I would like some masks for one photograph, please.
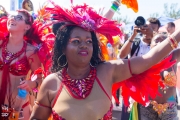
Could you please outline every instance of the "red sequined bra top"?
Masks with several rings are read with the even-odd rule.
[[[9,72],[14,75],[19,76],[23,75],[27,75],[27,74],[30,69],[29,63],[27,58],[26,55],[21,58],[21,59],[14,63],[9,66]],[[3,63],[1,59],[0,60],[0,70],[4,69],[3,68],[4,63]]]
[[[36,104],[40,106],[52,109],[54,106],[62,90],[63,86],[66,86],[63,84],[61,84],[57,94],[55,98],[54,102],[52,106],[52,108],[46,106],[42,104],[38,103],[38,101],[35,101],[35,105]],[[107,112],[103,117],[104,118],[99,119],[102,120],[112,120],[112,113],[113,105],[112,102],[110,108]],[[53,109],[52,114],[52,115],[50,119],[51,120],[66,120],[66,119],[59,115],[58,116],[58,112],[57,114]],[[107,93],[97,77],[96,75],[95,79],[103,91],[109,99],[111,102],[111,98]]]
[[[28,60],[26,54],[26,50],[24,52],[24,56],[18,60],[14,63],[9,65],[8,70],[9,68],[9,73],[10,73],[17,76],[26,75],[27,75],[27,74],[30,69],[29,61]],[[3,70],[3,68],[5,64],[1,58],[0,60],[0,70]],[[25,44],[24,46],[25,48],[23,49],[26,49],[26,46]]]

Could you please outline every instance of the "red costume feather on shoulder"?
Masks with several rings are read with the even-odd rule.
[[[4,16],[0,18],[0,27],[1,25],[0,30],[0,40],[6,40],[8,33],[7,26],[7,22],[8,18],[5,16]]]
[[[172,57],[172,55],[171,55],[159,63],[155,65],[146,71],[140,74],[133,76],[130,78],[121,82],[117,83],[114,84],[112,89],[113,95],[116,101],[118,102],[118,100],[116,97],[116,92],[121,86],[122,92],[122,94],[125,105],[128,106],[129,102],[129,97],[133,98],[134,100],[143,105],[147,105],[145,104],[149,101],[149,97],[153,99],[158,95],[160,95],[158,91],[158,88],[160,84],[162,88],[163,87],[164,87],[162,83],[161,85],[161,78],[160,73],[161,71],[170,67],[175,64],[176,61],[171,61]]]

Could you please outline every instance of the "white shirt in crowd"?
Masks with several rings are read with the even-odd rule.
[[[137,53],[137,56],[141,56],[149,52],[150,50],[150,45],[146,43],[142,40],[142,37],[139,45],[139,48],[137,48],[133,56],[131,57],[135,57]],[[132,46],[131,47],[132,49]],[[130,58],[130,55],[129,56]]]

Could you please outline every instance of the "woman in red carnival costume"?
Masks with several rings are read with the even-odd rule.
[[[171,52],[172,57],[171,61],[176,60],[177,60],[176,64],[175,64],[171,67],[161,72],[162,80],[161,82],[160,80],[161,87],[159,87],[159,91],[161,94],[161,96],[158,96],[150,102],[150,104],[146,107],[140,105],[140,118],[143,120],[157,120],[161,119],[166,120],[178,120],[177,113],[178,113],[177,109],[176,94],[176,87],[178,87],[177,81],[178,81],[176,72],[178,71],[178,67],[177,66],[180,61],[180,49],[178,48]],[[158,34],[154,36],[151,43],[151,48],[153,48],[168,37],[167,36],[166,34]]]
[[[96,35],[96,32],[106,36],[110,43],[112,43],[112,36],[121,35],[121,31],[119,29],[119,25],[115,22],[102,17],[95,12],[92,8],[87,6],[86,4],[81,6],[74,6],[70,9],[63,8],[50,1],[55,7],[45,9],[55,15],[59,22],[64,22],[57,32],[53,53],[53,60],[52,73],[44,79],[37,97],[30,120],[44,120],[49,118],[55,120],[96,120],[100,119],[105,120],[112,120],[112,111],[111,94],[116,95],[116,90],[122,87],[122,95],[127,106],[129,97],[131,97],[137,101],[144,105],[149,101],[149,97],[154,98],[158,93],[158,86],[160,75],[156,75],[160,72],[160,70],[168,67],[174,64],[174,61],[170,62],[170,57],[162,61],[161,63],[154,66],[150,69],[150,67],[158,62],[168,54],[172,49],[171,45],[173,46],[175,40],[180,41],[180,30],[177,30],[170,39],[167,39],[147,54],[141,57],[137,57],[127,60],[116,60],[105,62],[102,61],[103,58]],[[143,29],[151,29],[146,27]],[[149,76],[146,79],[145,76]],[[112,90],[112,85],[113,87],[113,93]]]
[[[38,45],[45,46],[47,47],[41,39],[44,35],[43,31],[45,26],[44,27],[41,23],[35,22],[33,22],[33,18],[31,16],[27,11],[22,9],[23,10],[18,10],[16,15],[12,15],[7,17],[4,17],[0,18],[0,27],[1,25],[0,34],[0,89],[0,96],[1,94],[0,104],[2,107],[0,110],[1,115],[1,120],[5,119],[5,120],[13,116],[13,108],[15,104],[17,95],[18,89],[24,89],[29,92],[29,95],[27,96],[25,101],[22,106],[24,119],[25,120],[29,119],[31,113],[30,110],[30,105],[29,96],[34,94],[32,94],[32,90],[37,89],[40,85],[42,81],[43,76],[42,74],[41,63],[42,61],[44,65],[43,57],[41,57],[41,62],[40,60],[38,56],[43,56],[43,54],[45,50],[45,53],[47,48],[42,48],[38,46]],[[30,79],[29,75],[34,73],[33,81],[28,79]],[[5,114],[8,116],[3,116],[3,114]],[[39,51],[38,48],[39,47]]]

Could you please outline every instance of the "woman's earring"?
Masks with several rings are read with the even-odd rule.
[[[90,61],[90,66],[92,67],[96,67],[92,65]]]
[[[67,60],[66,63],[64,65],[60,65],[59,61],[62,57],[64,55],[65,57],[65,54],[63,54],[58,58],[57,62],[59,67],[63,68],[64,67],[67,65]]]

